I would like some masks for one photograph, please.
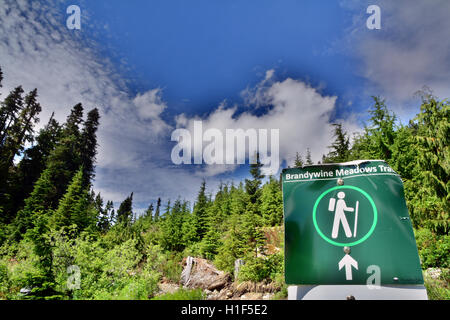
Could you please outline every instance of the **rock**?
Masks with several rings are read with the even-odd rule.
[[[428,268],[426,271],[427,275],[428,275],[433,279],[439,279],[442,273],[442,270],[439,268]]]
[[[217,276],[218,277],[214,280],[209,285],[206,289],[211,290],[219,290],[225,287],[231,280],[230,276],[228,273],[224,273],[224,274]]]
[[[171,283],[167,283],[161,282],[163,283],[159,283],[158,286],[160,290],[159,294],[172,293],[176,292],[179,288],[179,286],[175,284]]]
[[[264,300],[270,300],[270,299],[272,295],[268,293],[267,293],[263,295],[262,298]]]
[[[21,288],[20,290],[20,294],[25,295],[27,295],[31,293],[32,289],[28,287],[24,287],[26,288]]]
[[[262,300],[263,295],[261,294],[263,293],[252,292],[250,292],[245,294],[240,297],[240,300]]]
[[[205,259],[198,258],[188,257],[185,262],[185,266],[180,280],[184,287],[189,288],[197,288],[206,289],[212,291],[216,290],[218,291],[227,286],[231,283],[231,278],[229,274],[224,272],[217,269],[210,263]]]

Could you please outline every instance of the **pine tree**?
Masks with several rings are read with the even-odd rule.
[[[98,213],[98,219],[97,225],[99,230],[104,233],[108,231],[110,227],[110,218],[109,214],[112,207],[112,202],[108,201],[105,207],[103,207],[104,202],[99,192],[95,198],[94,205],[95,203],[95,209]]]
[[[261,207],[260,209],[261,201],[261,191],[260,186],[264,175],[262,175],[261,170],[262,165],[259,159],[259,154],[256,154],[256,161],[250,165],[250,173],[253,178],[252,180],[246,179],[245,182],[245,187],[249,200],[247,204],[245,213],[242,217],[241,221],[242,221],[243,234],[244,240],[247,246],[246,252],[251,255],[253,251],[255,258],[260,247],[261,247],[263,236],[261,229],[262,224],[261,217]]]
[[[185,209],[180,199],[177,199],[170,209],[170,202],[167,207],[169,211],[165,215],[164,220],[162,224],[162,237],[161,242],[163,247],[168,250],[177,251],[182,251],[186,245],[183,242],[183,236],[182,232],[184,223]]]
[[[35,140],[36,144],[24,151],[22,160],[20,161],[15,170],[16,174],[10,177],[11,181],[11,184],[9,188],[11,196],[11,205],[10,212],[15,212],[15,209],[23,207],[24,200],[29,196],[33,189],[35,183],[44,169],[49,155],[55,147],[61,136],[61,128],[57,121],[53,119],[53,114],[46,126],[41,130]]]
[[[97,141],[96,132],[98,128],[100,116],[97,107],[88,113],[81,136],[81,154],[80,156],[81,160],[81,164],[84,169],[83,175],[84,179],[83,184],[86,188],[90,182],[94,177],[94,168],[95,157],[97,153]]]
[[[296,152],[296,157],[294,163],[294,167],[297,168],[302,168],[304,163],[303,164],[303,160],[301,154],[298,152]]]
[[[388,161],[391,157],[392,152],[390,147],[394,144],[395,134],[395,126],[396,116],[388,111],[387,107],[385,104],[385,100],[383,100],[379,97],[372,97],[375,103],[373,107],[368,112],[373,116],[370,118],[372,125],[368,130],[369,134],[375,138],[375,143],[373,153],[380,158]]]
[[[250,164],[250,174],[251,174],[253,178],[252,180],[248,179],[245,179],[245,188],[249,198],[251,204],[257,204],[259,199],[260,193],[260,186],[262,182],[262,178],[265,176],[261,173],[262,162],[261,164],[259,154],[258,152],[256,155],[256,160],[255,162]]]
[[[155,211],[155,215],[154,219],[156,223],[159,220],[160,216],[161,199],[162,198],[158,198],[156,207]]]
[[[327,147],[331,149],[327,156],[322,159],[322,163],[340,163],[348,161],[350,151],[349,144],[350,146],[349,139],[346,132],[342,129],[342,124],[338,123],[337,124],[333,124],[334,128],[334,137],[335,139],[331,146]]]
[[[33,141],[33,127],[39,120],[37,116],[41,112],[41,107],[37,100],[37,89],[35,89],[26,95],[22,104],[21,100],[19,104],[13,107],[20,107],[14,111],[16,111],[14,117],[2,135],[2,161],[6,167],[11,167],[15,156],[20,154],[23,150],[26,143]]]
[[[118,210],[117,211],[117,222],[126,226],[128,226],[131,224],[131,220],[133,216],[132,203],[133,196],[133,192],[132,191],[131,195],[126,198],[120,205]]]
[[[88,226],[93,225],[97,222],[96,215],[90,205],[90,198],[88,190],[83,187],[83,170],[81,167],[80,169],[73,178],[71,183],[68,188],[66,193],[60,201],[57,209],[52,218],[53,224],[59,229],[63,227],[69,227],[75,225],[77,230],[80,231],[85,230]]]
[[[311,152],[309,148],[307,148],[306,157],[306,165],[313,165],[313,162],[311,156]]]
[[[161,218],[163,220],[170,215],[171,205],[171,201],[169,198],[165,208],[163,215]]]
[[[264,185],[262,189],[261,202],[261,209],[264,225],[269,226],[273,226],[282,224],[283,212],[283,206],[281,188],[279,181],[278,181],[271,176],[269,182]]]
[[[389,164],[392,157],[392,150],[396,136],[396,125],[395,127],[396,116],[388,110],[384,100],[379,97],[373,97],[374,105],[369,109],[369,113],[371,116],[369,125],[364,127],[364,133],[355,136],[352,149],[349,158],[350,160],[363,159],[381,159],[387,161]]]
[[[7,162],[8,151],[6,147],[8,138],[11,134],[12,129],[17,127],[16,123],[19,117],[19,114],[23,107],[23,99],[22,95],[24,91],[20,85],[12,91],[9,94],[1,104],[0,111],[0,153],[2,156],[2,162]]]
[[[208,214],[207,210],[209,203],[205,193],[206,187],[206,183],[203,179],[193,210],[194,222],[195,228],[198,240],[202,240],[207,231],[208,223]]]
[[[450,188],[450,124],[450,104],[446,101],[439,101],[432,95],[423,96],[421,111],[415,120],[417,121],[418,127],[415,137],[417,152],[417,166],[414,172],[413,179],[405,183],[406,196],[409,201],[409,207],[412,218],[416,226],[421,226],[429,228],[439,234],[448,234],[450,227],[450,220],[449,216],[450,208],[450,198],[449,194]]]
[[[244,184],[243,186],[242,180],[237,188],[233,185],[231,186],[230,195],[230,211],[231,215],[240,215],[244,214],[248,200],[248,197],[244,189]]]
[[[227,230],[224,234],[223,240],[221,246],[217,249],[218,253],[215,257],[214,263],[219,269],[224,270],[230,273],[234,273],[234,264],[236,259],[240,259],[244,258],[248,249],[248,243],[246,242],[246,238],[243,232],[242,223],[243,215],[233,214],[227,221]]]
[[[35,214],[39,212],[44,213],[48,211],[53,205],[54,195],[56,191],[51,179],[51,173],[49,169],[45,169],[36,183],[32,192],[29,197],[25,201],[25,205],[23,209],[19,211],[12,226],[12,237],[16,240],[22,239],[24,233],[29,229],[33,227],[33,218]]]
[[[150,221],[154,220],[153,219],[153,203],[151,203],[148,208],[145,212],[145,213],[144,217]]]

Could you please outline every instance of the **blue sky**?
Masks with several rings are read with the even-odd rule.
[[[171,133],[177,128],[191,128],[194,120],[202,120],[206,128],[274,128],[280,130],[280,160],[283,165],[291,163],[296,151],[303,153],[310,147],[315,162],[326,152],[332,136],[329,124],[338,121],[351,133],[360,130],[367,118],[372,95],[381,95],[404,123],[418,112],[418,101],[412,95],[424,85],[429,85],[440,98],[450,97],[450,43],[448,39],[450,2],[444,0],[422,1],[367,1],[345,0],[324,2],[311,0],[255,1],[230,0],[226,1],[139,0],[77,1],[68,0],[28,1],[0,0],[0,64],[5,76],[3,94],[21,83],[27,91],[37,87],[44,110],[41,114],[42,124],[54,110],[57,118],[63,122],[73,104],[82,102],[86,109],[99,107],[102,116],[99,134],[99,150],[94,188],[108,200],[119,202],[134,190],[136,210],[140,210],[159,197],[193,199],[203,178],[207,180],[209,191],[213,192],[220,181],[239,181],[247,176],[248,165],[232,166],[215,166],[173,165],[170,156],[174,142],[170,141]],[[81,30],[69,30],[66,26],[66,7],[77,4],[81,10]],[[373,4],[379,5],[381,12],[381,30],[370,30],[366,27],[367,7]]]
[[[240,91],[256,83],[263,77],[266,70],[275,68],[279,77],[291,77],[308,81],[317,86],[324,85],[327,93],[342,96],[350,88],[361,87],[362,79],[351,71],[355,58],[339,53],[339,40],[345,36],[346,28],[350,27],[351,13],[335,2],[324,5],[315,1],[267,1],[250,1],[149,1],[145,2],[103,1],[91,1],[82,5],[89,13],[93,22],[92,29],[88,27],[88,33],[98,32],[96,38],[102,46],[110,50],[105,52],[119,64],[123,58],[133,70],[127,76],[136,80],[136,85],[130,89],[137,91],[155,87],[163,87],[164,97],[172,111],[192,113],[205,112],[224,100],[241,103]]]

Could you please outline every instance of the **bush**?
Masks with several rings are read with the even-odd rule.
[[[182,253],[176,252],[164,252],[160,245],[148,245],[146,252],[147,258],[147,262],[144,268],[146,270],[152,270],[157,272],[161,275],[165,277],[169,280],[173,282],[178,282],[180,278],[182,270],[181,262],[183,257]]]
[[[0,263],[0,299],[6,299],[9,291],[10,283],[9,278],[8,269],[5,263],[1,262]]]
[[[438,279],[434,279],[429,276],[424,271],[424,283],[427,290],[428,298],[430,300],[450,300],[450,269],[443,269],[441,275]]]
[[[450,268],[450,236],[446,235],[437,235],[428,229],[423,228],[415,230],[416,241],[418,249],[419,255],[423,269],[433,267]]]
[[[182,289],[180,289],[173,293],[167,293],[156,297],[151,300],[203,300],[205,299],[205,295],[201,289],[197,289],[189,290],[181,288]]]
[[[279,275],[283,273],[283,257],[282,253],[277,253],[269,256],[254,258],[250,258],[246,260],[239,273],[238,278],[241,281],[248,281],[259,282],[265,280],[280,281],[280,276]]]

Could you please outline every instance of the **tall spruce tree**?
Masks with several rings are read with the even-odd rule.
[[[409,202],[409,207],[413,221],[415,225],[428,228],[439,234],[448,234],[450,227],[450,146],[450,103],[446,101],[438,101],[437,98],[431,95],[424,95],[422,99],[421,111],[415,119],[418,125],[417,133],[415,137],[417,152],[417,166],[412,179],[404,184],[407,190],[406,195]]]
[[[327,148],[331,149],[327,156],[323,158],[322,163],[339,163],[348,161],[350,150],[350,144],[349,139],[346,132],[342,129],[342,124],[338,123],[337,124],[333,124],[334,128],[334,135],[335,141]]]
[[[83,130],[81,134],[81,147],[80,145],[81,153],[81,164],[83,167],[83,184],[86,188],[93,178],[95,169],[94,165],[97,152],[97,141],[96,132],[98,128],[100,116],[97,107],[88,112],[87,116],[87,120],[85,121]]]
[[[32,192],[29,197],[25,200],[25,204],[23,209],[19,211],[12,225],[11,224],[12,230],[11,235],[14,240],[21,240],[25,232],[29,229],[33,227],[34,215],[38,213],[45,213],[53,206],[54,196],[56,192],[55,187],[51,180],[51,173],[49,169],[45,169],[35,184]]]
[[[193,211],[194,221],[195,228],[198,240],[202,240],[207,231],[208,225],[208,210],[207,212],[209,202],[205,192],[206,188],[206,184],[205,180],[203,180],[200,187],[196,202],[195,202]]]
[[[155,211],[155,215],[154,219],[156,223],[159,220],[160,216],[161,200],[161,198],[158,198],[156,207]]]
[[[120,205],[118,210],[117,211],[117,222],[126,226],[130,226],[133,215],[132,205],[133,199],[133,191]]]
[[[307,148],[306,157],[306,162],[305,160],[306,165],[313,165],[313,162],[311,156],[311,152],[309,148]]]
[[[263,221],[265,226],[271,226],[280,225],[282,221],[283,215],[283,206],[281,189],[280,182],[272,177],[270,177],[269,181],[264,185],[262,189],[261,202],[261,209]]]
[[[304,162],[303,161],[301,154],[298,152],[296,152],[296,156],[294,162],[294,166],[295,168],[299,168],[303,167]]]
[[[78,172],[74,176],[65,194],[61,199],[58,207],[52,217],[53,224],[59,229],[63,227],[68,227],[75,226],[78,231],[84,230],[89,226],[95,225],[97,221],[97,217],[91,205],[89,191],[83,185],[83,170],[81,167]]]

